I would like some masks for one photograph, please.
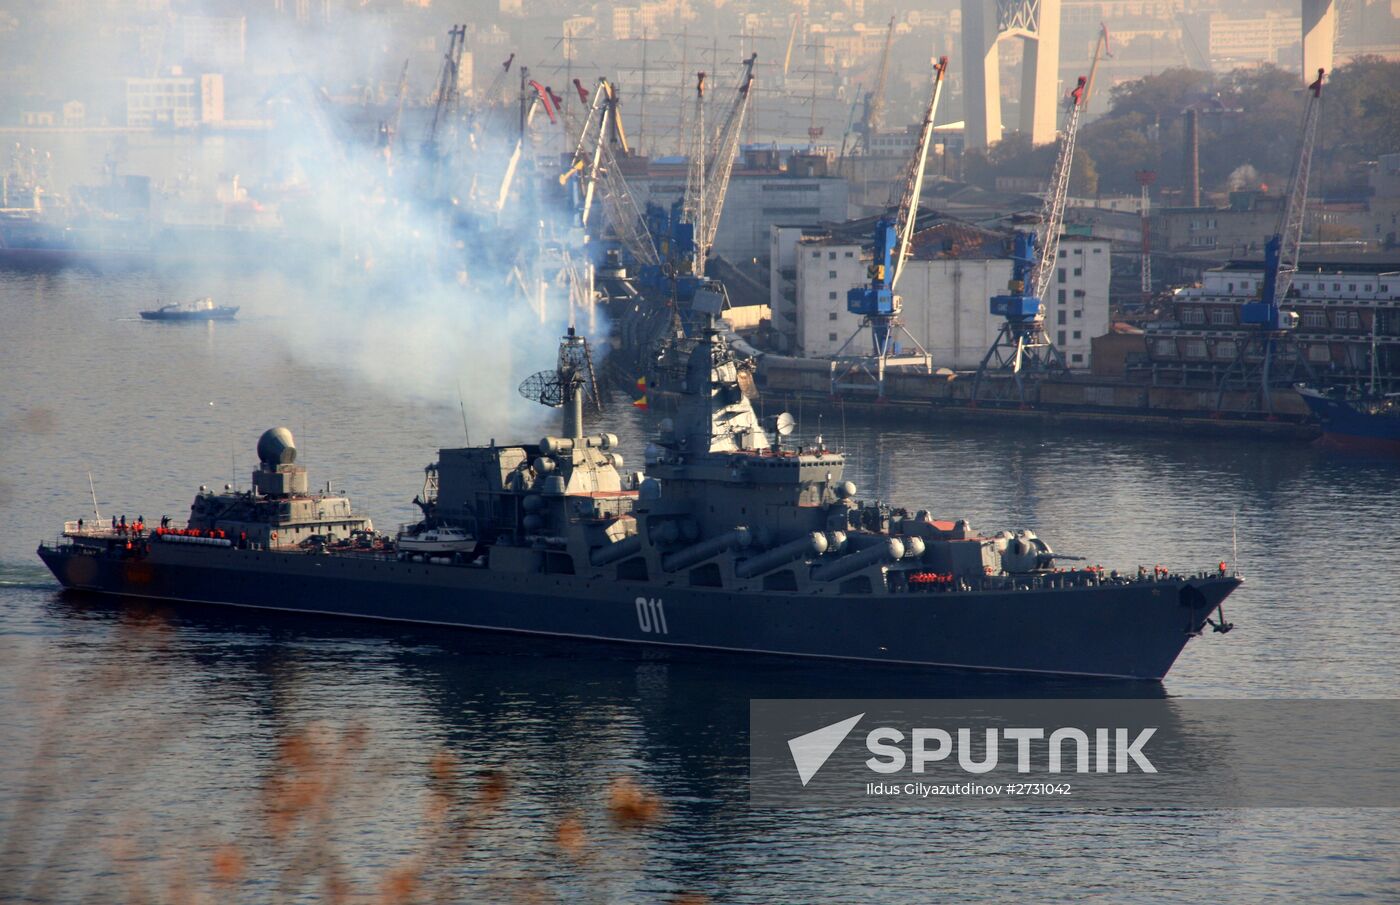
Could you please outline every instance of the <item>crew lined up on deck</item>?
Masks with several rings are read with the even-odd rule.
[[[146,527],[143,516],[139,516],[129,525],[125,515],[123,515],[119,517],[113,516],[111,522],[111,528],[114,533],[124,536],[129,535],[141,535],[145,533]]]

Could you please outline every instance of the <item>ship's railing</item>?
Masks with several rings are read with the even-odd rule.
[[[134,526],[128,524],[124,530],[120,528],[114,528],[108,520],[83,520],[68,520],[64,521],[63,536],[78,536],[92,538],[123,538],[137,536]],[[152,533],[148,525],[142,534]]]
[[[65,520],[62,535],[67,536],[78,536],[90,538],[125,538],[139,536],[153,536],[162,526],[166,532],[186,529],[186,523],[172,521],[165,525],[145,523],[139,533],[130,521],[124,530],[119,527],[113,527],[109,519],[82,519],[80,520]]]

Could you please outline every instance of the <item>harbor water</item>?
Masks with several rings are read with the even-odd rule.
[[[747,704],[752,697],[1050,697],[1394,698],[1400,691],[1399,462],[1285,442],[954,424],[799,418],[798,437],[847,450],[859,492],[988,529],[1033,527],[1057,550],[1119,571],[1159,565],[1193,571],[1227,561],[1248,580],[1225,604],[1235,632],[1193,639],[1164,683],[1088,683],[673,653],[208,608],[121,604],[61,591],[33,552],[69,518],[116,515],[183,518],[198,486],[246,485],[258,434],[275,424],[290,426],[313,486],[331,481],[384,531],[417,516],[411,502],[438,447],[492,439],[536,440],[553,417],[509,388],[551,364],[558,323],[515,337],[454,330],[452,310],[413,311],[401,318],[320,305],[309,318],[293,288],[253,276],[194,286],[151,274],[0,273],[0,901],[174,900],[181,889],[221,889],[215,901],[315,901],[354,891],[412,901],[407,876],[429,877],[454,900],[645,902],[1051,901],[1394,901],[1400,897],[1400,828],[1388,810],[1055,810],[764,811],[748,806]],[[621,436],[628,466],[640,467],[648,434],[663,415],[616,395],[595,422]],[[143,323],[137,310],[205,295],[242,309],[234,323]]]

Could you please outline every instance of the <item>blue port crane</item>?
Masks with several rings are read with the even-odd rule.
[[[984,380],[992,372],[1010,373],[1020,400],[1025,402],[1025,377],[1068,371],[1063,356],[1051,341],[1045,328],[1046,308],[1044,298],[1055,273],[1076,139],[1087,97],[1088,78],[1080,77],[1067,99],[1068,115],[1040,216],[1039,231],[1018,231],[1013,237],[1011,253],[1012,271],[1007,293],[990,297],[990,314],[1003,318],[997,337],[981,361],[974,382],[973,401],[979,401]]]
[[[1285,200],[1275,232],[1265,243],[1263,271],[1257,300],[1241,304],[1239,313],[1240,325],[1250,329],[1244,341],[1237,344],[1237,354],[1218,381],[1217,408],[1222,404],[1225,391],[1232,386],[1258,381],[1265,412],[1273,413],[1272,385],[1278,381],[1292,383],[1299,376],[1296,371],[1309,369],[1306,359],[1294,348],[1291,355],[1292,372],[1278,379],[1275,369],[1299,320],[1297,313],[1283,307],[1298,269],[1312,158],[1319,118],[1325,70],[1318,69],[1316,79],[1308,85],[1298,153],[1295,159]]]
[[[691,118],[689,160],[684,195],[668,209],[649,201],[643,218],[659,258],[658,265],[641,256],[639,272],[642,285],[655,292],[670,291],[678,308],[688,306],[697,289],[709,282],[704,275],[706,260],[716,237],[736,158],[739,153],[742,130],[751,98],[756,53],[741,62],[744,69],[717,133],[711,138],[706,123],[707,73],[697,72],[694,106]]]
[[[704,110],[705,73],[698,73],[694,126],[685,194],[683,199],[681,222],[692,226],[693,240],[691,271],[698,277],[703,277],[706,259],[716,236],[735,161],[739,153],[740,137],[749,105],[757,53],[743,60],[744,71],[717,135],[711,140],[705,127]]]
[[[859,327],[836,352],[832,366],[832,392],[874,390],[878,398],[884,398],[886,373],[892,367],[912,367],[931,373],[931,359],[926,350],[904,326],[901,319],[902,301],[895,291],[911,250],[929,150],[932,144],[934,124],[948,65],[948,57],[941,57],[934,66],[931,96],[923,119],[920,141],[907,166],[900,199],[892,217],[881,217],[875,224],[873,240],[873,259],[868,270],[869,284],[847,291],[847,310],[861,318]],[[846,355],[846,351],[868,327],[871,334],[871,350],[869,354]],[[897,341],[902,335],[916,351],[900,351]]]

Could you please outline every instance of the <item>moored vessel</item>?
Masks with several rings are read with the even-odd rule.
[[[1322,426],[1323,441],[1341,446],[1394,454],[1400,454],[1400,396],[1391,395],[1354,398],[1327,393],[1314,388],[1298,387],[1297,391]]]

